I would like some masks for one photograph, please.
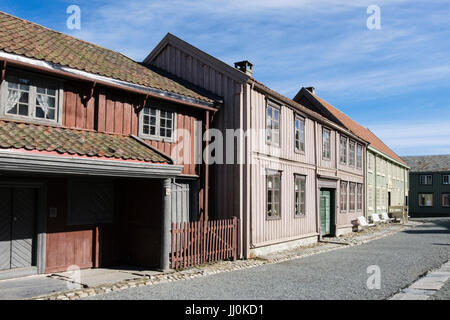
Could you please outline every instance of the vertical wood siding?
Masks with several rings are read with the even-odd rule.
[[[82,103],[81,96],[87,89],[81,85],[70,81],[65,83],[63,109],[63,126],[71,128],[81,129],[96,130],[106,133],[128,135],[132,134],[138,137],[139,133],[139,116],[136,112],[135,108],[138,103],[137,96],[105,88],[97,88],[93,96],[89,101],[86,106]],[[174,158],[176,164],[184,164],[182,174],[193,175],[198,175],[199,173],[195,164],[195,120],[201,121],[202,117],[201,112],[196,110],[187,110],[182,107],[178,107],[174,104],[153,100],[149,102],[164,108],[169,108],[174,109],[177,114],[176,130],[186,129],[190,134],[191,140],[182,140],[183,148],[179,153],[171,155],[176,143],[163,142],[152,140],[145,140],[151,145],[161,151]]]
[[[226,129],[240,128],[241,114],[242,105],[241,102],[242,86],[231,78],[213,67],[204,63],[195,57],[191,56],[172,46],[168,45],[155,59],[152,63],[156,66],[180,77],[196,85],[216,94],[224,98],[224,104],[219,112],[215,115],[212,127],[217,129],[225,133]],[[241,203],[240,164],[218,164],[214,166],[214,194],[218,195],[214,200],[214,214],[215,219],[228,218],[235,216],[239,217]],[[226,141],[224,141],[224,148],[226,148]]]
[[[93,266],[93,229],[89,226],[67,226],[67,179],[52,179],[48,181],[48,199],[47,206],[50,208],[56,208],[58,213],[56,218],[47,219],[46,262],[46,273],[52,272],[65,271],[69,265],[76,265],[82,268],[88,268]]]
[[[317,165],[319,174],[345,179],[353,182],[364,183],[364,171],[339,166],[336,160],[339,135],[335,130],[331,130],[331,160],[322,160],[322,125],[318,124],[315,132],[315,119],[305,118],[305,153],[294,152],[294,123],[295,111],[285,106],[280,106],[280,146],[270,146],[266,144],[264,131],[266,124],[266,107],[267,95],[259,90],[249,89],[244,98],[243,87],[212,64],[207,64],[177,48],[167,45],[152,62],[156,66],[219,95],[224,98],[224,106],[215,116],[212,126],[225,133],[226,129],[246,128],[244,121],[250,116],[250,126],[257,134],[251,139],[248,151],[254,163],[248,166],[230,165],[216,165],[214,174],[215,186],[215,214],[217,218],[225,218],[239,215],[240,210],[244,210],[243,214],[249,215],[251,222],[251,245],[261,245],[293,239],[317,233],[316,219],[318,215],[316,208],[317,195],[315,166]],[[282,169],[282,190],[281,194],[282,216],[280,220],[266,220],[265,209],[266,202],[265,173],[266,168]],[[294,173],[307,175],[306,204],[306,218],[294,218]],[[356,213],[339,216],[339,186],[336,190],[336,216],[338,226],[347,226],[356,217]],[[239,172],[247,168],[251,173],[249,195],[244,188],[248,174]],[[250,202],[249,207],[245,207],[246,197]],[[363,209],[358,215],[364,215],[364,204]],[[316,162],[315,155],[316,147],[318,158]],[[316,144],[314,139],[315,133],[317,137]]]
[[[388,206],[388,192],[391,192],[391,206],[401,206],[405,205],[405,198],[408,194],[409,190],[409,185],[407,179],[408,171],[404,168],[391,161],[387,158],[375,153],[371,151],[367,151],[367,156],[373,159],[372,164],[373,168],[370,172],[367,166],[367,210],[368,214],[387,212]]]
[[[252,167],[252,221],[251,225],[252,235],[252,245],[259,246],[280,242],[284,240],[291,240],[316,233],[315,186],[315,172],[313,168],[307,168],[301,165],[278,161],[273,161],[266,158],[255,158]],[[266,205],[267,201],[266,184],[266,169],[281,170],[281,218],[276,220],[268,220],[266,216]],[[294,174],[298,174],[306,176],[305,208],[306,216],[299,217],[295,217],[294,198]]]

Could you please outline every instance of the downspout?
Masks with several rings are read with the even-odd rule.
[[[246,216],[248,220],[249,228],[248,226],[249,231],[248,248],[251,248],[253,245],[253,225],[252,223],[253,219],[252,215],[253,213],[252,190],[251,186],[253,169],[252,165],[253,161],[253,139],[252,130],[250,130],[250,134],[247,137],[247,144],[248,148],[246,151],[248,156],[248,160],[247,167],[249,180],[247,184],[249,207],[249,212],[247,212]],[[252,94],[254,89],[254,85],[253,81],[250,85],[249,100],[249,105],[247,109],[249,121],[249,126],[247,129],[252,129],[252,111],[253,105]],[[248,251],[247,256],[251,255]]]
[[[374,152],[373,157],[373,173],[375,177],[374,182],[374,192],[373,197],[374,201],[373,208],[374,212],[372,213],[378,213],[378,191],[377,193],[378,185],[378,179],[377,160],[377,156]]]
[[[203,209],[204,213],[204,221],[207,222],[209,218],[208,204],[209,202],[209,158],[207,158],[206,160],[205,158],[204,169],[204,195],[203,199],[204,203]],[[210,137],[209,133],[210,123],[210,114],[209,110],[205,110],[205,131],[206,135],[205,148],[205,154],[209,156],[209,141]]]
[[[320,216],[319,207],[319,197],[318,176],[318,149],[317,140],[318,142],[317,135],[317,121],[314,121],[314,134],[315,164],[315,185],[316,205],[315,203],[316,209],[316,229],[319,234],[319,240],[321,240],[321,233],[319,221],[319,214]]]
[[[367,212],[367,206],[368,208],[367,199],[367,189],[368,191],[367,176],[368,173],[367,168],[368,170],[367,163],[367,149],[368,145],[366,145],[365,148],[364,157],[363,176],[363,184],[364,188],[363,191],[364,207],[364,216],[367,220],[368,219]]]

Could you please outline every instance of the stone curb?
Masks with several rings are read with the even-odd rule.
[[[240,270],[247,269],[264,265],[278,263],[344,248],[360,245],[374,240],[383,238],[401,231],[414,227],[419,224],[413,225],[404,225],[394,230],[381,230],[388,231],[380,234],[375,231],[374,236],[362,240],[358,240],[353,238],[351,243],[344,243],[340,244],[336,243],[317,242],[311,246],[303,247],[306,249],[300,253],[290,254],[288,252],[285,256],[266,259],[262,259],[257,257],[246,260],[228,261],[224,261],[212,264],[208,264],[192,268],[179,271],[173,271],[163,274],[139,277],[111,284],[65,291],[52,294],[35,297],[27,300],[76,300],[96,295],[104,294],[136,287],[141,287],[182,280],[186,280],[209,275]]]
[[[417,280],[396,294],[392,296],[389,300],[427,300],[433,295],[438,292],[450,277],[450,259],[447,262],[443,264],[438,268],[427,272]]]

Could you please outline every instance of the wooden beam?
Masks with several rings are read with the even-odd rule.
[[[92,97],[94,92],[94,90],[97,84],[97,82],[93,82],[87,90],[87,94],[81,96],[81,99],[84,106],[87,107],[88,103]]]
[[[149,97],[149,94],[145,94],[147,95],[142,95],[140,96],[140,100],[138,106],[135,106],[135,111],[138,115],[146,105]]]
[[[0,74],[0,86],[5,78],[6,68],[7,62],[8,61],[5,60],[1,61]]]

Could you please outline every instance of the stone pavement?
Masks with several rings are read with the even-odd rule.
[[[1,280],[0,283],[0,300],[12,300],[27,299],[43,295],[48,295],[67,290],[67,286],[65,282],[49,277],[46,275],[37,275],[15,279]]]
[[[429,272],[423,277],[418,280],[397,294],[390,298],[390,300],[426,300],[438,292],[450,278],[450,260],[448,262],[442,265],[439,269]]]
[[[292,250],[279,252],[253,258],[248,260],[224,261],[212,264],[207,264],[179,271],[173,271],[166,273],[160,273],[148,274],[142,273],[131,279],[120,280],[115,283],[111,283],[96,285],[94,281],[91,281],[91,286],[37,297],[34,299],[57,300],[69,300],[78,299],[114,291],[118,291],[130,288],[139,287],[174,281],[191,279],[208,275],[251,268],[263,265],[277,263],[343,248],[363,244],[370,241],[388,236],[403,230],[410,229],[423,223],[412,221],[406,224],[384,224],[369,228],[361,232],[350,234],[336,238],[332,238],[307,246],[302,246]]]

